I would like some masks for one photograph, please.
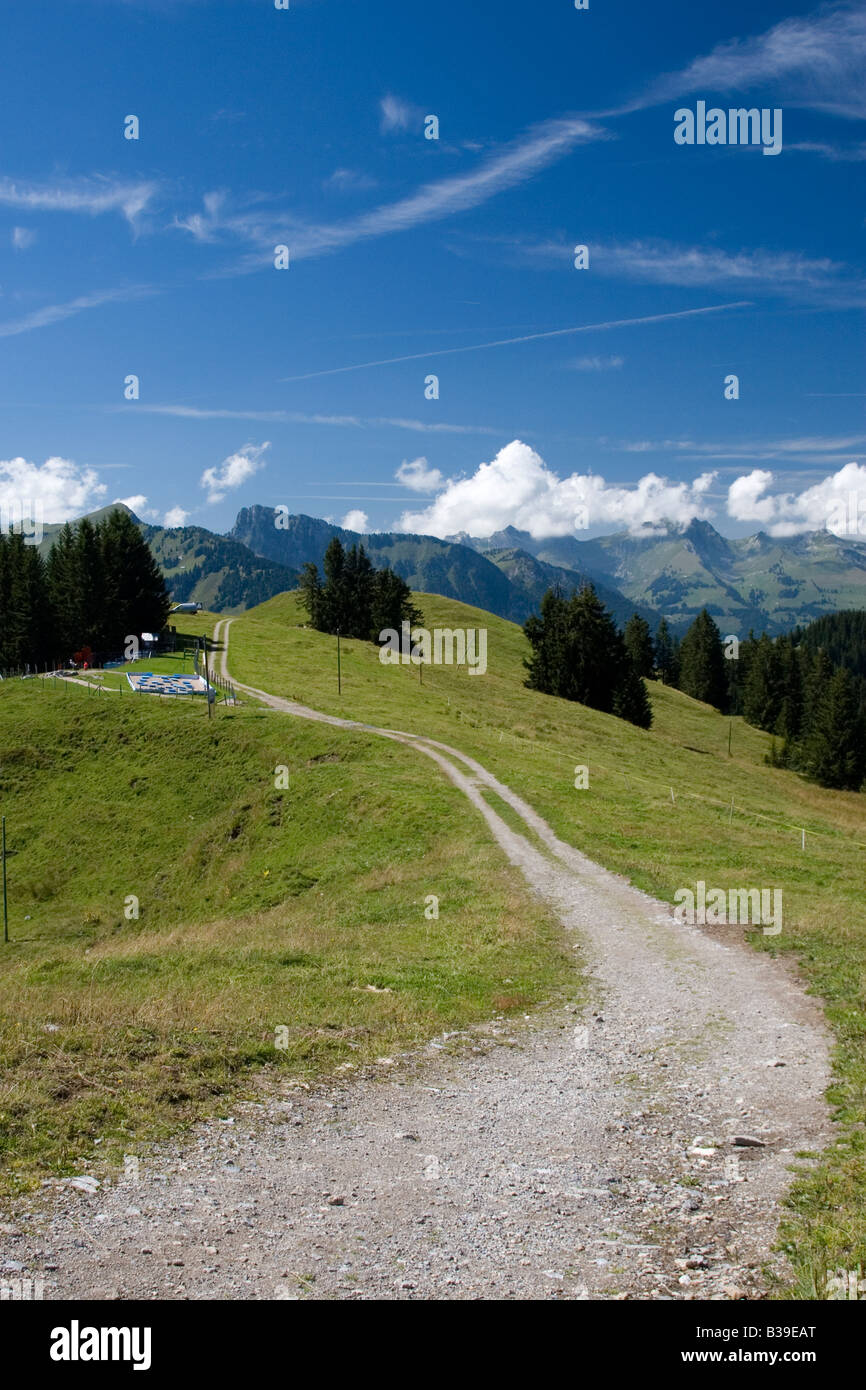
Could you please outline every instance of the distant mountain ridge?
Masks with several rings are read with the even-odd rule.
[[[152,526],[136,518],[165,576],[173,600],[196,601],[216,612],[240,612],[295,586],[304,563],[321,564],[329,541],[337,535],[346,546],[363,542],[375,566],[391,565],[413,589],[459,600],[521,624],[535,610],[547,589],[558,585],[567,592],[590,580],[621,626],[637,610],[654,628],[662,616],[682,632],[705,605],[724,631],[744,635],[751,629],[776,635],[833,613],[866,607],[866,544],[821,531],[779,539],[762,532],[742,539],[726,539],[707,522],[697,521],[682,529],[669,524],[646,536],[623,532],[584,541],[571,536],[539,540],[511,526],[483,540],[464,533],[447,539],[393,532],[362,534],[313,516],[277,514],[273,508],[255,505],[241,509],[228,536],[196,526],[169,528]],[[60,527],[46,524],[41,549],[46,554]],[[112,510],[104,507],[90,516],[95,520]]]
[[[230,535],[254,552],[297,570],[310,561],[320,566],[329,540],[337,535],[344,545],[363,544],[375,566],[389,565],[416,591],[434,593],[459,600],[522,624],[537,607],[548,588],[558,583],[568,590],[594,578],[600,596],[620,623],[627,621],[637,606],[605,581],[583,572],[557,567],[522,550],[504,549],[482,554],[476,546],[426,536],[397,533],[361,533],[303,515],[277,517],[273,509],[257,506],[241,509]],[[637,608],[652,623],[659,621],[655,609],[642,603]]]
[[[819,531],[784,538],[772,537],[763,532],[741,539],[726,538],[705,521],[694,520],[683,530],[668,524],[653,535],[638,536],[625,532],[583,541],[570,536],[541,540],[511,527],[486,539],[461,538],[484,554],[495,554],[499,546],[517,547],[549,565],[569,567],[619,591],[632,605],[646,605],[663,614],[673,626],[687,626],[705,605],[717,621],[739,634],[751,630],[780,633],[829,613],[863,607],[866,602],[866,543]]]

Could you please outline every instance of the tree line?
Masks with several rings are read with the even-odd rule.
[[[171,608],[164,581],[148,546],[130,514],[118,509],[95,523],[87,518],[62,527],[46,558],[19,533],[0,534],[0,669],[15,669],[67,661],[77,652],[89,648],[97,654],[121,655],[127,637],[147,631],[161,632]]]
[[[333,537],[325,551],[322,576],[313,562],[304,564],[299,583],[301,600],[307,612],[311,626],[320,631],[375,642],[384,629],[400,630],[403,620],[417,625],[423,623],[423,615],[413,602],[409,585],[391,567],[374,568],[362,544],[345,548],[338,537]]]
[[[654,636],[646,620],[635,613],[621,633],[590,584],[567,598],[553,589],[543,599],[539,616],[531,617],[523,628],[532,646],[527,683],[531,688],[577,701],[649,729],[653,716],[643,679],[656,678],[725,713],[742,715],[748,723],[773,735],[769,761],[808,775],[825,787],[859,790],[866,779],[866,612],[834,615],[784,636],[726,639],[705,607],[680,639],[662,618]]]

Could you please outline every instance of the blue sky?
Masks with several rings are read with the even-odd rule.
[[[49,521],[125,497],[148,519],[228,529],[239,507],[258,502],[377,528],[484,534],[509,522],[541,534],[588,534],[704,515],[729,534],[820,527],[839,497],[866,493],[863,350],[866,6],[633,0],[547,1],[441,0],[433,7],[392,0],[293,0],[287,12],[264,0],[6,0],[0,179],[0,501],[40,497]],[[783,111],[783,152],[767,158],[760,147],[676,145],[674,111],[714,105]],[[289,246],[290,269],[274,269],[274,246]],[[574,269],[575,245],[589,246],[589,269]],[[128,374],[140,378],[139,400],[123,399]],[[124,139],[126,116],[140,118],[139,140]],[[739,400],[724,399],[727,375],[739,376]],[[439,140],[424,139],[426,116],[438,116]],[[439,399],[425,398],[425,379],[436,373]]]

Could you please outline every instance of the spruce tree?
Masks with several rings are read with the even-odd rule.
[[[743,711],[747,722],[768,732],[783,732],[776,729],[781,715],[784,696],[783,668],[779,652],[774,643],[765,632],[752,647],[749,658],[748,673],[743,693]]]
[[[655,659],[654,664],[660,678],[664,684],[676,686],[678,673],[678,664],[676,647],[666,620],[663,616],[657,630],[654,644],[655,650]]]
[[[525,662],[528,673],[526,684],[533,689],[579,702],[608,713],[613,713],[647,729],[653,716],[642,678],[638,675],[621,634],[591,585],[587,585],[566,601],[557,590],[548,590],[542,601],[540,614],[531,616],[523,627],[533,653]]]
[[[614,697],[613,712],[616,716],[644,729],[650,729],[652,722],[652,708],[644,681],[632,665],[626,664]]]
[[[679,688],[686,694],[720,709],[724,709],[727,693],[727,677],[720,630],[705,607],[695,619],[682,641],[680,652]]]
[[[140,636],[143,631],[159,633],[165,625],[170,608],[164,578],[139,527],[127,511],[117,509],[96,527],[101,559],[102,592],[99,596],[102,613],[100,640],[102,646],[112,651],[121,649],[128,636]]]
[[[831,678],[814,714],[811,730],[806,741],[805,758],[807,770],[822,786],[839,789],[860,790],[866,775],[866,731],[859,713],[857,696],[853,681],[848,671],[840,667]]]
[[[321,580],[317,566],[312,562],[305,562],[300,575],[299,586],[301,601],[307,612],[310,624],[315,630],[325,630],[323,592]]]
[[[334,536],[329,543],[324,555],[323,566],[325,576],[322,597],[322,614],[325,630],[333,634],[340,633],[346,634],[349,626],[349,600],[347,588],[346,563],[345,550],[338,536]]]
[[[532,648],[532,654],[524,663],[528,672],[526,683],[527,687],[549,694],[562,695],[565,678],[566,648],[566,604],[558,589],[550,589],[543,595],[539,615],[531,615],[523,627]]]
[[[655,664],[655,654],[649,624],[636,613],[629,620],[624,630],[624,641],[638,676],[649,678],[653,675]]]
[[[369,630],[365,635],[368,639],[378,643],[381,632],[388,629],[400,632],[404,620],[415,626],[423,623],[423,613],[413,602],[411,590],[405,580],[389,567],[374,572],[371,589]]]

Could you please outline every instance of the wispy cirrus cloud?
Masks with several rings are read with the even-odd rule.
[[[785,145],[785,150],[816,154],[832,162],[861,162],[866,161],[866,142],[860,142],[845,146],[828,142],[814,141],[802,141]]]
[[[364,192],[377,187],[377,179],[360,171],[349,168],[339,167],[322,183],[325,189],[345,193]]]
[[[624,364],[625,359],[620,355],[595,355],[583,356],[572,361],[568,364],[572,369],[583,372],[600,372],[620,369]]]
[[[12,231],[11,241],[15,250],[24,250],[33,245],[36,240],[36,232],[29,228],[19,226],[15,226]]]
[[[716,464],[746,462],[778,462],[784,464],[786,474],[845,464],[852,452],[861,452],[866,444],[866,434],[848,434],[843,435],[774,437],[763,439],[697,441],[690,439],[672,439],[622,441],[605,438],[598,441],[603,449],[627,453],[662,453],[690,460],[702,460]],[[721,473],[734,470],[722,467]]]
[[[712,245],[690,246],[655,238],[620,242],[591,239],[589,243],[592,270],[602,276],[655,285],[718,290],[797,299],[823,307],[853,307],[866,303],[866,279],[849,265],[828,257],[809,257],[798,251],[779,251],[762,248],[727,250]],[[571,265],[574,252],[573,244],[562,239],[533,240],[517,237],[497,237],[455,248],[466,254],[474,245],[497,246],[506,263],[530,265],[538,269],[560,270]]]
[[[232,240],[251,243],[256,249],[243,260],[218,274],[257,270],[272,261],[274,244],[287,243],[294,259],[310,258],[334,252],[345,246],[402,232],[479,207],[498,194],[524,183],[583,143],[613,138],[602,127],[579,117],[565,117],[547,121],[481,160],[472,171],[427,183],[405,198],[378,207],[339,223],[321,224],[304,223],[268,208],[257,206],[231,210],[226,194],[214,192],[205,195],[202,212],[176,219],[175,225],[203,241]]]
[[[421,116],[420,108],[392,94],[387,94],[380,102],[380,128],[383,133],[408,130]]]
[[[57,304],[44,306],[19,318],[0,321],[0,338],[15,336],[61,322],[82,312],[109,304],[126,302],[160,292],[155,287],[140,285],[97,292]]]
[[[148,208],[158,192],[158,185],[152,181],[121,181],[100,177],[45,183],[19,182],[6,178],[0,179],[0,205],[32,212],[63,212],[94,216],[109,212],[117,212],[133,225]]]
[[[339,415],[281,410],[238,410],[223,408],[206,408],[177,404],[141,404],[136,407],[138,412],[200,420],[225,419],[247,420],[268,423],[300,424],[360,429],[382,427],[389,427],[422,433],[502,436],[506,431],[489,426],[464,425],[445,422],[429,422],[403,417],[365,417],[354,415]],[[124,410],[123,406],[109,406],[109,410]]]
[[[809,15],[786,18],[758,35],[725,41],[679,70],[661,76],[633,99],[612,111],[598,113],[603,117],[633,112],[696,92],[722,92],[761,88],[775,92],[787,105],[805,107],[851,119],[866,118],[866,93],[862,79],[866,58],[866,10],[860,0],[850,3],[822,5]]]

